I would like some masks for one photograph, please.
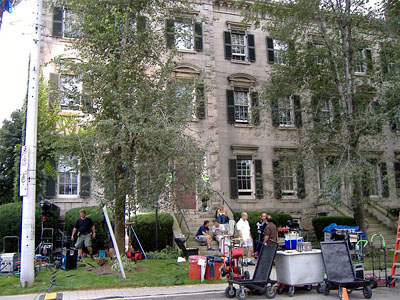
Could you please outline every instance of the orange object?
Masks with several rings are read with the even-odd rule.
[[[231,259],[243,257],[244,255],[244,248],[233,248],[232,251],[232,255]]]
[[[208,263],[206,267],[205,279],[213,281],[218,280],[220,279],[221,273],[220,275],[220,270],[222,266],[223,262],[214,262],[214,275],[213,277],[209,276],[209,268]]]
[[[189,256],[189,279],[196,280],[201,280],[201,266],[197,264],[200,259],[206,260],[206,257],[202,256]]]
[[[390,283],[390,287],[393,288],[394,288],[396,279],[399,279],[400,277],[400,273],[396,274],[396,268],[398,268],[400,267],[400,263],[398,261],[398,255],[400,252],[399,246],[400,242],[400,213],[397,227],[397,232],[395,246],[393,261],[391,277],[392,278],[392,282]]]
[[[342,291],[341,300],[349,300],[348,293],[346,288],[342,288]]]

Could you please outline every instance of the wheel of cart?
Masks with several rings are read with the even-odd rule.
[[[270,279],[270,276],[278,244],[274,245],[267,245],[263,244],[260,250],[260,254],[257,263],[252,279],[240,279],[228,278],[228,286],[225,291],[225,296],[232,299],[236,295],[238,299],[246,299],[249,290],[250,291],[264,294],[268,299],[272,299],[276,296],[277,290],[276,281]],[[234,285],[239,285],[238,289],[235,288]]]
[[[327,277],[324,281],[322,288],[324,295],[329,295],[330,290],[337,289],[339,290],[339,297],[342,297],[342,288],[354,290],[357,289],[362,288],[364,297],[369,300],[372,296],[372,290],[368,280],[361,279],[356,277],[355,274],[348,246],[346,242],[342,241],[336,241],[332,242],[321,242],[321,246],[322,256],[325,267]]]

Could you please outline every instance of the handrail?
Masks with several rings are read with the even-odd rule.
[[[187,237],[182,241],[185,242],[189,239],[189,238],[191,234],[190,229],[188,225],[185,217],[183,213],[183,210],[180,208],[178,208],[178,212],[180,215],[179,227],[181,228],[182,222],[183,220],[186,226],[188,234],[187,235]]]
[[[240,218],[236,213],[231,207],[229,204],[218,191],[214,190],[211,190],[216,193],[217,193],[220,198],[222,199],[224,207],[226,205],[232,213],[235,219],[240,219]]]

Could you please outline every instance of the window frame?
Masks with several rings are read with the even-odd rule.
[[[57,165],[57,170],[56,191],[56,198],[70,199],[74,199],[79,198],[81,193],[80,188],[81,190],[81,181],[80,176],[81,178],[80,165],[80,161],[77,156],[72,155],[68,155],[68,160],[70,161],[75,160],[76,162],[76,166],[70,166],[72,165],[66,166],[64,166],[71,169],[66,172],[61,172],[60,169],[61,164],[66,161],[66,158],[62,155],[60,155],[59,158]],[[73,174],[76,178],[76,194],[61,194],[60,191],[60,187],[61,181],[59,176],[63,174]],[[73,185],[72,180],[70,183],[66,182],[61,183],[64,185]],[[73,168],[76,167],[76,170]]]
[[[61,111],[76,111],[81,110],[81,101],[83,85],[81,75],[73,74],[66,72],[63,72],[59,73],[59,84],[58,88],[60,93],[59,104]],[[79,93],[79,98],[78,100],[69,98],[69,100],[74,100],[68,103],[77,101],[79,103],[75,103],[72,105],[67,104],[69,105],[62,104],[62,103],[66,102],[62,100],[68,95],[64,94],[64,90],[68,90],[68,88],[64,89],[63,82],[63,77],[77,78],[76,79],[78,80],[71,85],[71,89],[72,89],[76,88],[78,93]]]
[[[241,61],[248,61],[248,51],[249,53],[248,46],[248,35],[246,30],[231,29],[230,31],[231,35],[231,58],[232,60]],[[233,41],[234,41],[233,37],[234,35],[243,36],[243,44],[234,44]],[[243,53],[237,53],[233,51],[234,47],[239,47],[243,48]]]
[[[251,110],[252,106],[251,99],[251,93],[249,88],[244,88],[236,87],[233,89],[234,101],[234,109],[235,123],[249,124],[251,121]],[[240,105],[238,97],[238,93],[246,93],[247,103],[247,105]],[[242,112],[245,116],[247,113],[247,118],[245,119],[238,118],[238,112],[237,110],[240,108],[244,108],[246,107],[247,108],[247,112]],[[241,112],[239,112],[240,115],[242,113]]]
[[[269,37],[267,37],[267,54],[268,62],[271,63],[276,63],[282,65],[286,64],[285,63],[284,55],[286,54],[289,49],[289,44],[284,42],[281,42],[280,40]]]
[[[296,119],[295,113],[294,96],[292,95],[288,97],[286,97],[280,98],[278,101],[278,105],[279,123],[279,127],[284,128],[292,128],[296,127],[295,117]],[[284,110],[287,112],[285,113],[289,112],[290,122],[290,124],[286,124],[282,123],[283,111]],[[289,100],[289,107],[286,108],[282,106],[282,100],[285,99],[286,101]]]
[[[255,194],[255,184],[256,186],[255,177],[255,171],[254,162],[255,164],[253,157],[249,158],[241,157],[239,154],[236,159],[236,173],[238,184],[238,198],[241,199],[245,199],[249,198],[252,199]],[[248,181],[250,178],[250,188],[248,189],[240,189],[239,186],[239,177],[245,177],[244,181]],[[246,169],[251,173],[244,175],[239,173],[239,165],[244,165],[242,164],[238,164],[240,163],[238,162],[242,162],[245,161],[249,163],[247,164],[246,165]],[[240,170],[243,170],[242,167]]]
[[[283,159],[279,161],[282,166],[281,189],[282,198],[298,197],[297,196],[298,192],[297,181],[297,171],[294,165],[290,161]],[[285,178],[290,180],[292,182],[287,182],[291,185],[292,185],[293,189],[284,189],[285,182]],[[286,170],[291,170],[291,172],[285,176],[285,171],[288,171]]]
[[[360,48],[355,52],[354,59],[356,63],[354,73],[358,75],[365,75],[370,71],[369,60],[370,59],[372,59],[371,54],[371,49],[367,48]]]

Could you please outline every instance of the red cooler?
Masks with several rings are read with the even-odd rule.
[[[206,257],[202,256],[189,256],[189,279],[196,280],[201,280],[201,266],[197,264],[199,260],[202,259],[206,261]],[[207,275],[207,272],[206,273]]]
[[[220,270],[224,261],[222,260],[224,259],[217,257],[213,257],[212,260],[214,264],[214,276],[210,276],[210,267],[207,262],[205,277],[205,279],[213,281],[218,280],[220,279],[221,273],[220,275]],[[208,261],[210,260],[209,257],[207,257]]]

